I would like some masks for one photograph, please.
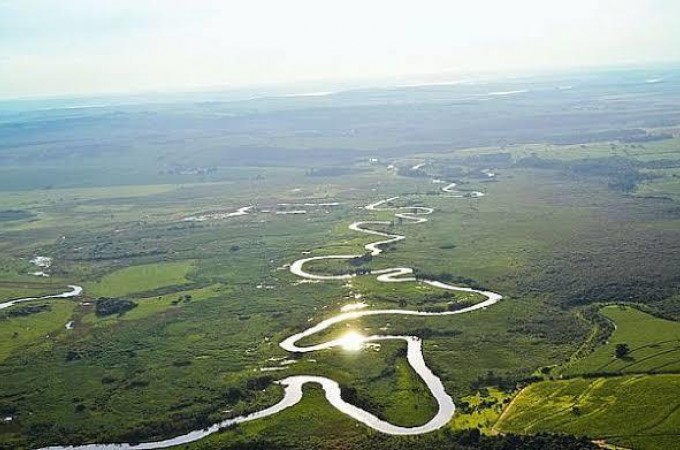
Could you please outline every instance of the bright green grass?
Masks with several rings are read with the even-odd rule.
[[[367,211],[350,208],[404,192],[413,192],[416,180],[382,177],[380,191],[353,191],[342,199],[349,207],[327,215],[310,213],[307,217],[256,215],[190,226],[177,219],[203,209],[201,195],[209,196],[211,205],[229,197],[232,206],[235,194],[195,188],[158,196],[140,199],[134,213],[144,217],[153,208],[148,224],[109,223],[106,216],[97,217],[98,229],[83,230],[58,246],[75,279],[87,281],[111,270],[110,260],[87,259],[123,248],[134,254],[141,249],[173,251],[174,257],[197,262],[191,277],[201,286],[226,285],[230,290],[209,301],[195,301],[177,307],[167,306],[178,292],[159,302],[149,292],[151,277],[140,277],[140,286],[131,290],[140,306],[120,317],[99,321],[111,326],[94,327],[78,323],[72,338],[50,352],[30,354],[31,368],[18,358],[2,372],[14,374],[4,388],[6,404],[19,405],[22,420],[21,439],[30,439],[37,446],[65,441],[60,433],[64,430],[74,442],[119,441],[133,433],[144,440],[174,435],[193,425],[191,418],[198,413],[219,420],[222,410],[240,407],[223,400],[225,389],[236,385],[233,379],[256,377],[272,356],[287,356],[276,343],[324,317],[324,307],[340,302],[347,293],[342,283],[295,284],[299,279],[278,268],[298,258],[303,249],[326,255],[346,246],[354,252],[376,238],[347,230],[349,222],[372,217]],[[536,203],[565,192],[561,183],[541,190],[516,177],[497,201],[475,201],[408,196],[403,199],[438,207],[430,222],[417,225],[405,224],[397,227],[408,239],[374,261],[382,267],[411,266],[472,277],[505,294],[507,262],[519,254],[517,247],[542,247],[523,237],[530,222],[519,217],[526,212],[533,217]],[[570,323],[568,314],[545,305],[539,298],[526,298],[505,301],[487,310],[461,316],[421,318],[379,316],[350,324],[366,333],[377,333],[384,327],[397,334],[415,334],[428,328],[437,334],[424,342],[427,363],[442,379],[450,395],[469,395],[471,383],[491,369],[498,373],[529,372],[572,353],[571,339],[549,342],[538,333],[516,331],[533,317],[551,318],[550,336],[563,323],[570,339],[578,325]],[[396,423],[421,424],[433,417],[431,401],[402,359],[388,360],[387,344],[378,352],[344,357],[335,352],[314,354],[287,370],[280,375],[298,373],[327,376],[361,390],[363,397],[380,404],[377,413]],[[420,289],[418,283],[378,284],[368,278],[360,293],[399,297],[399,290],[414,301],[442,290]],[[321,432],[338,427],[337,415],[328,415],[324,400],[318,409],[305,411],[305,417],[325,417],[313,426]],[[124,260],[132,267],[113,272],[103,280],[124,280],[152,257],[135,257]],[[87,409],[78,414],[67,390],[76,385]],[[560,217],[548,217],[568,228],[574,225],[561,219],[576,217],[562,207]],[[297,436],[295,425],[278,422],[282,436]],[[33,377],[37,368],[50,371],[52,380],[48,386],[41,377]],[[554,238],[554,232],[540,234],[542,226],[532,227],[532,238]],[[261,198],[272,204],[272,191],[289,194],[287,190],[269,187]],[[64,428],[32,434],[32,430],[54,423]],[[179,279],[163,283],[173,290],[186,278],[186,270]],[[68,351],[78,351],[84,358],[68,362]],[[392,375],[378,377],[384,369],[396,369]],[[497,221],[515,217],[512,227]],[[364,431],[353,420],[348,430]],[[256,289],[263,281],[276,289]],[[114,242],[95,252],[99,242]],[[507,205],[514,198],[523,198],[511,208]],[[124,283],[112,284],[117,289],[129,289]],[[229,251],[232,243],[241,246],[237,252]],[[457,248],[440,248],[453,241]],[[86,294],[97,295],[86,286]],[[104,384],[104,377],[116,379]],[[342,188],[334,184],[328,191]]]
[[[181,285],[189,282],[186,277],[193,267],[193,261],[148,264],[120,269],[105,276],[99,281],[87,284],[85,288],[88,295],[98,297],[102,296],[113,297],[118,297],[140,292],[146,292],[168,286]]]
[[[498,431],[529,434],[544,431],[567,433],[605,439],[628,448],[656,450],[680,449],[680,375],[640,375],[609,378],[579,379],[540,382],[527,387],[520,393],[495,427]]]
[[[295,436],[295,443],[303,449],[307,441],[318,441],[319,437],[325,442],[337,441],[339,446],[347,436],[354,436],[358,433],[365,433],[367,428],[340,412],[329,404],[325,397],[323,390],[317,386],[305,386],[303,400],[294,406],[280,413],[261,420],[250,422],[210,436],[193,444],[189,444],[186,448],[198,450],[222,448],[227,445],[234,445],[238,443],[250,443],[261,437],[266,437],[269,442],[280,441],[284,443],[289,440],[291,436]],[[323,416],[323,420],[318,419]]]
[[[654,175],[662,175],[658,178],[654,178],[638,186],[637,195],[662,196],[666,196],[672,198],[677,201],[680,200],[680,170],[677,169],[649,171]]]
[[[114,198],[137,198],[145,196],[169,192],[178,188],[178,185],[166,184],[150,185],[108,186],[102,187],[80,188],[52,189],[48,190],[4,192],[0,200],[0,208],[10,208],[46,206],[56,203],[69,204],[93,200],[98,200]]]
[[[461,306],[473,305],[487,299],[480,294],[447,290],[433,287],[421,282],[383,283],[377,281],[374,274],[352,278],[351,283],[353,293],[361,295],[361,301],[365,301],[375,308],[394,308],[418,310],[423,310],[429,307],[439,307],[445,309],[449,303],[455,303]]]
[[[65,280],[58,276],[43,277],[30,274],[41,269],[28,262],[35,254],[30,256],[18,257],[0,251],[0,302],[7,300],[28,297],[37,297],[61,293],[68,289],[66,286],[72,282]],[[0,249],[4,242],[0,239]]]
[[[515,159],[536,155],[542,158],[546,158],[562,160],[573,160],[587,158],[625,157],[643,160],[673,159],[677,157],[679,138],[670,139],[648,142],[641,145],[634,145],[621,143],[603,142],[597,142],[585,144],[569,145],[535,144],[528,144],[505,146],[503,151],[512,154]],[[470,148],[459,151],[457,155],[466,156],[492,154],[500,151],[498,147],[489,147],[485,148]],[[431,157],[438,158],[443,156],[435,154]]]
[[[21,317],[8,317],[0,320],[0,361],[4,360],[13,353],[27,346],[41,347],[46,350],[50,348],[53,340],[50,336],[63,330],[71,315],[75,305],[72,301],[52,299],[34,302],[26,302],[21,305],[50,303],[52,310]]]
[[[38,297],[61,293],[69,289],[67,288],[65,283],[58,282],[44,283],[34,283],[8,282],[0,284],[0,301],[29,297]]]
[[[278,373],[279,377],[297,374],[312,374],[328,377],[347,387],[357,389],[357,397],[364,402],[358,405],[385,420],[401,426],[417,426],[425,424],[436,414],[437,404],[423,381],[413,370],[404,356],[397,354],[397,349],[404,348],[403,342],[384,341],[378,346],[370,346],[360,351],[350,351],[340,348],[311,353],[308,358],[316,362],[311,364],[299,363],[288,366],[288,370]]]
[[[261,408],[260,399],[229,403],[223,393],[245,379],[262,375],[258,368],[271,365],[270,357],[290,356],[277,346],[280,340],[317,322],[348,300],[343,283],[295,284],[299,280],[281,267],[308,251],[318,254],[361,252],[364,244],[376,238],[346,229],[353,220],[391,218],[391,212],[372,213],[356,207],[399,194],[405,204],[416,202],[438,208],[427,223],[395,225],[408,239],[374,260],[376,267],[408,266],[469,277],[506,296],[506,300],[485,310],[459,316],[424,318],[379,316],[355,321],[350,325],[366,333],[378,333],[383,326],[396,334],[415,334],[429,329],[434,334],[423,343],[428,366],[443,379],[448,393],[457,398],[473,393],[470,384],[490,370],[509,376],[532,373],[537,367],[564,361],[580,341],[579,326],[572,313],[555,306],[540,295],[517,286],[518,281],[544,267],[556,248],[572,251],[580,233],[601,227],[601,205],[618,205],[618,196],[559,177],[522,170],[507,170],[497,182],[484,185],[489,196],[479,200],[464,200],[414,194],[432,189],[430,181],[388,176],[381,172],[325,180],[265,171],[266,180],[254,180],[255,170],[244,183],[187,188],[139,197],[133,200],[118,197],[38,208],[43,229],[18,228],[16,232],[0,231],[0,241],[18,257],[25,257],[40,238],[72,282],[84,282],[87,295],[94,295],[95,280],[123,279],[112,287],[128,290],[139,306],[119,318],[98,320],[106,327],[78,323],[72,333],[63,333],[50,351],[33,350],[11,357],[0,367],[3,383],[0,407],[17,408],[18,442],[34,448],[51,443],[121,441],[131,436],[143,440],[175,435],[199,427],[192,417],[224,418],[224,409]],[[309,354],[276,377],[297,373],[325,375],[361,390],[366,398],[380,403],[377,412],[395,423],[425,423],[433,412],[418,392],[408,392],[419,384],[402,359],[390,360],[387,343],[379,351],[354,357],[333,351]],[[325,438],[366,432],[364,427],[332,410],[320,394],[304,407],[226,433],[228,439],[241,434],[248,444],[258,438],[250,430],[278,433],[283,441],[312,435]],[[277,216],[261,214],[198,224],[183,223],[180,218],[204,211],[228,209],[253,202],[266,206],[293,201],[317,201],[330,195],[344,205],[328,214],[314,211],[305,216]],[[399,298],[399,291],[414,302],[438,290],[419,290],[417,283],[378,284],[369,275],[355,285],[366,298],[377,294]],[[196,267],[160,284],[151,277],[135,277],[140,286],[127,286],[135,270],[149,265],[166,267],[169,257],[195,262]],[[173,306],[171,302],[187,289],[220,285],[219,295]],[[76,388],[86,410],[78,413],[72,393]],[[392,375],[374,379],[388,368],[396,369]],[[82,355],[81,359],[70,360],[70,351]],[[184,287],[188,275],[197,284]],[[492,418],[473,418],[482,425]],[[274,289],[257,289],[263,282]],[[0,443],[8,442],[0,431]],[[268,395],[271,404],[279,397]]]
[[[585,358],[576,362],[564,370],[564,375],[574,375],[590,373],[637,373],[660,372],[675,372],[680,370],[680,323],[658,318],[630,307],[609,306],[602,309],[602,313],[616,324],[616,329],[606,344],[596,350]],[[615,346],[620,343],[627,343],[631,350],[629,357],[621,359],[614,358]]]
[[[510,395],[496,388],[490,388],[484,393],[478,392],[474,395],[462,397],[457,404],[457,409],[453,419],[450,425],[453,429],[463,429],[478,428],[484,433],[490,434],[493,426],[500,416],[504,405],[510,399]],[[468,411],[463,411],[462,402],[466,402],[469,406]]]
[[[427,422],[436,412],[436,404],[429,391],[420,378],[413,370],[405,358],[400,358],[394,362],[395,374],[395,378],[390,385],[391,389],[384,394],[389,395],[394,395],[390,406],[385,409],[386,416],[391,418],[396,417],[401,418],[394,423],[404,423],[408,425],[422,424]],[[414,396],[416,401],[414,405]]]
[[[113,315],[104,317],[98,317],[92,312],[84,316],[83,321],[86,323],[92,323],[98,326],[112,324],[120,320],[137,320],[161,313],[173,307],[183,307],[193,302],[209,299],[228,294],[229,290],[218,284],[204,288],[177,292],[171,294],[153,297],[138,299],[136,301],[137,306],[131,310],[120,316]],[[191,299],[185,300],[187,294]]]

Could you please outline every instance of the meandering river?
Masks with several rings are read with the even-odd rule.
[[[81,286],[73,285],[67,285],[71,290],[58,294],[39,297],[30,297],[15,299],[0,303],[0,309],[7,308],[19,303],[31,301],[36,300],[43,300],[57,298],[66,298],[77,297],[82,293],[83,289]]]
[[[235,417],[215,424],[210,427],[173,438],[161,441],[143,443],[89,444],[77,446],[53,446],[41,450],[141,450],[163,448],[194,442],[231,425],[248,422],[276,414],[298,403],[303,397],[303,385],[314,382],[322,387],[329,402],[338,410],[369,427],[383,433],[395,435],[412,435],[426,433],[445,426],[451,419],[455,411],[454,401],[447,393],[441,381],[427,366],[423,357],[422,340],[415,336],[383,335],[361,336],[360,335],[346,336],[314,345],[298,345],[299,341],[323,331],[336,324],[369,316],[389,315],[436,316],[463,314],[483,309],[500,301],[502,296],[494,292],[462,287],[432,280],[419,280],[433,287],[447,290],[474,293],[484,296],[485,300],[472,306],[453,311],[430,312],[396,309],[373,310],[364,308],[340,313],[283,340],[279,345],[287,351],[307,353],[337,347],[353,346],[359,348],[368,343],[390,340],[401,340],[407,344],[407,361],[425,383],[438,404],[438,411],[426,424],[414,427],[403,427],[392,424],[360,408],[345,402],[341,397],[341,391],[337,382],[326,377],[312,376],[291,376],[277,381],[284,389],[284,396],[278,403],[270,407],[251,414]],[[382,246],[406,239],[404,235],[392,234],[370,228],[375,225],[382,226],[391,223],[384,221],[358,221],[348,226],[351,230],[385,238],[365,245],[365,249],[374,257],[382,253]],[[393,197],[367,205],[365,209],[371,211],[395,210],[394,216],[417,225],[428,221],[427,216],[434,212],[433,208],[421,206],[390,208],[386,206],[399,198]],[[314,274],[305,270],[304,265],[312,261],[358,258],[364,255],[328,255],[303,258],[292,263],[289,270],[295,275],[304,279],[321,281],[332,280],[347,280],[357,276],[350,273],[339,275]],[[372,271],[364,276],[375,276],[378,281],[387,283],[416,282],[412,269],[407,267],[396,267]],[[455,190],[456,183],[450,183],[441,189],[452,198],[479,197],[485,195],[480,192],[463,193]],[[78,295],[80,290],[74,295],[76,286],[70,286],[75,289],[68,296]],[[67,294],[62,295],[43,298],[63,297]],[[33,300],[20,299],[12,302]]]

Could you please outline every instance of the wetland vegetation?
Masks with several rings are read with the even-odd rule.
[[[418,436],[384,436],[330,407],[319,386],[305,386],[303,401],[275,415],[225,429],[181,448],[399,449],[430,446],[445,449],[593,448],[595,438],[631,448],[678,449],[680,382],[680,145],[680,89],[677,83],[635,84],[643,75],[634,71],[626,75],[600,74],[625,101],[613,109],[602,86],[566,76],[558,84],[576,84],[570,93],[555,91],[555,79],[502,81],[496,86],[430,87],[343,93],[325,98],[271,98],[237,102],[119,105],[101,109],[22,110],[0,115],[0,301],[62,293],[75,284],[85,289],[78,297],[33,300],[0,310],[0,425],[0,448],[163,440],[277,404],[284,392],[276,380],[301,375],[326,377],[340,384],[344,400],[402,428],[424,425],[437,413],[437,402],[408,361],[404,342],[382,341],[355,352],[336,347],[309,353],[285,351],[278,345],[288,337],[337,314],[346,305],[364,301],[364,309],[452,312],[484,301],[480,293],[438,290],[423,279],[501,293],[503,301],[472,313],[443,316],[365,316],[334,325],[303,341],[310,345],[342,337],[350,329],[366,336],[387,334],[422,338],[423,358],[458,407],[455,416],[440,430]],[[289,264],[304,257],[357,254],[350,260],[313,260],[304,269],[317,274],[361,274],[348,280],[317,282],[292,275]],[[406,236],[373,258],[364,247],[377,237],[348,229],[350,223],[365,221],[387,221],[370,229]],[[380,208],[368,211],[364,206],[398,195],[392,207],[433,207],[426,223],[414,224]],[[382,283],[369,273],[397,267],[415,268],[415,283]],[[530,84],[530,93],[488,100],[486,92],[511,90]],[[45,277],[34,275],[36,255],[53,258]],[[454,182],[459,193],[482,192],[482,197],[442,192],[443,183]],[[616,347],[625,343],[630,351],[616,358]]]

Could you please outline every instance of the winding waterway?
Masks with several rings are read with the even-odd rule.
[[[58,294],[39,297],[32,297],[20,298],[7,301],[0,304],[0,309],[4,309],[12,306],[19,303],[31,301],[36,300],[41,300],[61,298],[66,298],[77,297],[82,293],[83,289],[81,286],[73,285],[67,285],[71,290]]]
[[[360,348],[367,343],[391,340],[405,341],[407,348],[407,361],[425,383],[438,404],[438,411],[427,423],[414,427],[403,427],[392,424],[360,408],[345,402],[341,397],[341,391],[337,382],[326,377],[312,376],[291,376],[275,382],[284,387],[284,396],[277,404],[251,414],[235,417],[215,424],[207,428],[162,441],[133,444],[128,443],[108,444],[89,444],[77,446],[53,446],[41,450],[141,450],[171,447],[196,441],[231,425],[248,422],[276,414],[298,403],[303,397],[303,386],[308,383],[318,384],[323,388],[326,398],[336,409],[369,427],[383,433],[394,435],[412,435],[430,432],[445,426],[451,419],[455,411],[454,401],[446,392],[441,380],[426,365],[423,355],[421,339],[415,336],[383,335],[362,336],[355,335],[351,337],[351,344]],[[283,340],[279,345],[287,351],[306,353],[337,347],[348,347],[348,336],[312,345],[298,345],[299,341],[323,331],[336,324],[369,316],[388,315],[439,316],[463,314],[486,308],[501,300],[502,296],[493,292],[457,286],[433,280],[419,280],[435,288],[478,294],[485,297],[484,301],[459,310],[440,312],[430,312],[396,309],[373,310],[369,309],[354,310],[338,314]],[[394,210],[396,217],[414,224],[424,223],[435,209],[422,206],[412,206],[396,208],[386,206],[399,198],[393,197],[367,205],[365,209],[371,211]],[[386,225],[390,223],[385,221],[357,221],[348,226],[351,230],[385,238],[365,245],[365,249],[374,257],[382,253],[382,246],[406,239],[404,235],[392,234],[369,228],[373,225]],[[320,281],[331,280],[347,280],[357,276],[353,274],[332,275],[314,274],[305,270],[304,265],[312,261],[344,259],[353,259],[364,255],[325,255],[299,259],[290,265],[290,272],[303,279]],[[396,267],[373,271],[365,276],[375,275],[378,281],[387,283],[416,282],[412,269],[407,267]],[[441,189],[452,198],[480,197],[485,194],[479,192],[464,193],[455,190],[456,183],[450,183]]]

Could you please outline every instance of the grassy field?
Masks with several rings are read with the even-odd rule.
[[[105,276],[100,280],[85,286],[91,296],[102,297],[120,297],[141,292],[151,291],[170,286],[178,286],[189,283],[186,277],[193,267],[193,261],[183,261],[171,263],[160,263],[129,267],[115,271]]]
[[[50,350],[56,335],[66,332],[65,327],[75,306],[73,302],[62,300],[55,300],[48,303],[44,301],[32,302],[32,304],[49,305],[49,310],[22,317],[12,317],[9,310],[0,313],[0,362],[8,358],[11,354],[20,352],[31,346],[37,346],[46,351]]]
[[[188,307],[191,303],[225,296],[229,294],[229,289],[221,285],[217,284],[204,288],[181,291],[175,291],[171,294],[135,299],[136,306],[131,310],[120,316],[112,315],[103,317],[99,317],[89,308],[82,308],[82,313],[80,319],[85,323],[97,326],[104,326],[116,324],[120,321],[133,321],[149,317],[180,308]]]
[[[495,432],[534,433],[542,431],[559,432],[598,438],[628,448],[653,449],[671,449],[680,448],[680,377],[680,360],[678,354],[680,350],[680,323],[658,318],[632,307],[612,305],[601,308],[601,313],[616,326],[605,343],[586,356],[551,370],[551,380],[531,384],[519,393],[494,427]],[[620,344],[627,344],[631,350],[626,356],[617,358],[614,349]],[[567,380],[552,380],[553,376],[574,377]]]
[[[489,434],[493,434],[493,427],[497,422],[500,417],[502,412],[511,399],[511,395],[501,390],[492,387],[469,396],[462,397],[457,405],[457,411],[451,423],[452,429],[471,429],[478,428],[482,433]]]
[[[424,337],[425,359],[460,407],[450,429],[477,427],[487,433],[515,387],[541,367],[564,364],[589,335],[593,326],[579,315],[581,305],[643,295],[627,288],[628,280],[656,280],[646,307],[672,315],[679,219],[668,204],[643,193],[649,183],[673,182],[672,175],[640,182],[639,193],[612,189],[606,177],[577,175],[561,165],[546,169],[514,163],[536,152],[540,158],[574,161],[628,151],[627,157],[654,161],[662,156],[653,143],[645,148],[591,144],[582,146],[509,146],[430,155],[411,155],[369,164],[366,159],[342,163],[350,169],[341,176],[311,176],[309,167],[222,167],[215,176],[153,175],[144,186],[90,187],[92,178],[75,187],[6,191],[0,197],[1,209],[23,210],[0,227],[0,294],[8,298],[78,283],[86,287],[82,298],[50,302],[52,309],[27,316],[2,318],[2,349],[0,413],[14,417],[12,425],[0,424],[0,448],[26,448],[49,444],[159,439],[172,436],[276,402],[282,394],[272,380],[294,374],[325,375],[354,390],[355,401],[386,420],[405,425],[423,424],[434,414],[434,402],[404,360],[398,345],[389,343],[353,355],[333,350],[304,355],[284,368],[276,359],[291,357],[277,345],[282,339],[340,311],[343,304],[365,300],[371,308],[446,308],[449,303],[476,303],[480,296],[448,293],[418,283],[384,284],[369,275],[342,282],[300,284],[285,266],[305,254],[361,253],[373,238],[346,228],[355,220],[393,220],[393,211],[370,212],[361,207],[380,199],[400,195],[394,206],[424,205],[436,208],[426,224],[396,223],[388,229],[408,237],[369,263],[375,269],[406,266],[501,292],[505,301],[485,310],[459,316],[425,318],[371,317],[348,324],[364,333],[410,334]],[[278,416],[232,429],[191,446],[204,449],[256,443],[264,433],[282,447],[298,438],[310,443],[372,440],[375,434],[331,409],[315,387],[302,403]],[[627,308],[610,307],[603,314],[620,323],[643,324],[631,332],[619,326],[607,345],[563,370],[579,374],[610,363],[613,346],[620,341],[630,343],[638,370],[660,366],[653,352],[672,350],[676,324]],[[480,189],[488,195],[480,199],[448,199],[430,179],[455,173],[461,189]],[[138,305],[126,314],[97,317],[93,301],[101,296],[131,299]],[[29,259],[38,253],[54,257],[51,279],[31,277]],[[257,205],[249,215],[197,222],[181,220],[194,215],[231,212],[250,203]],[[426,159],[430,176],[400,176],[386,164],[406,167]],[[282,203],[307,204],[338,202],[334,207],[304,206],[306,215],[276,215]],[[478,157],[509,152],[513,162],[499,167]],[[313,270],[345,272],[350,266],[341,262],[308,266]],[[317,341],[346,332],[348,323],[308,340]],[[498,167],[494,178],[479,175],[481,168]],[[74,321],[74,330],[64,330],[66,321]],[[604,368],[627,372],[615,363]]]
[[[566,376],[571,376],[583,374],[598,374],[680,372],[680,323],[658,318],[631,307],[615,306],[609,306],[602,309],[604,316],[615,323],[616,327],[614,332],[604,345],[598,348],[590,355],[573,363],[560,372]],[[618,344],[627,344],[631,352],[623,358],[615,358],[615,349]]]
[[[54,270],[66,277],[85,284],[85,301],[73,306],[74,331],[56,336],[49,352],[33,345],[28,352],[12,354],[0,370],[7,376],[0,408],[17,418],[13,427],[0,434],[8,446],[21,446],[28,435],[35,445],[65,441],[151,439],[186,431],[220,419],[224,409],[245,410],[276,401],[276,389],[263,395],[245,388],[246,380],[259,377],[259,369],[273,365],[269,358],[286,356],[275,343],[340,306],[358,291],[375,307],[396,306],[402,298],[413,308],[444,305],[448,301],[476,301],[468,296],[440,297],[441,292],[421,285],[384,286],[367,277],[358,279],[350,290],[341,283],[301,284],[283,267],[306,251],[322,254],[348,249],[358,253],[371,238],[346,229],[349,222],[372,215],[351,207],[365,205],[379,197],[407,193],[404,201],[433,202],[442,209],[426,224],[399,227],[406,235],[419,241],[421,249],[410,256],[399,247],[385,255],[381,266],[416,263],[428,269],[448,270],[429,257],[426,248],[452,255],[452,249],[438,249],[452,239],[441,232],[456,218],[456,207],[434,197],[416,194],[429,188],[429,181],[376,172],[370,178],[362,174],[355,178],[355,191],[342,190],[351,182],[329,180],[321,190],[324,199],[340,201],[343,206],[329,210],[311,210],[303,216],[278,216],[259,212],[251,215],[201,223],[180,222],[181,217],[213,209],[221,196],[233,196],[231,211],[239,204],[239,189],[214,186],[205,192],[201,186],[114,201],[114,205],[129,204],[123,212],[114,212],[114,224],[106,213],[92,216],[89,230],[61,229],[60,215],[83,210],[80,202],[44,213],[39,222],[4,232],[7,237],[46,232],[56,236],[53,244],[37,248],[55,256]],[[521,314],[564,314],[553,308],[533,307],[528,299],[470,317],[410,321],[382,318],[357,325],[427,335],[426,356],[454,396],[467,396],[471,391],[470,385],[490,371],[527,374],[556,357],[566,358],[574,346],[519,330],[509,332]],[[283,372],[326,375],[356,389],[358,401],[388,420],[408,425],[426,422],[433,412],[432,400],[394,348],[384,345],[379,352],[348,358],[333,352],[306,357]],[[316,181],[308,187],[298,181],[270,197],[280,181],[275,177],[260,194],[264,205],[296,201],[316,201]],[[133,299],[139,306],[121,316],[97,318],[87,300],[100,296],[120,296]],[[113,199],[86,197],[87,208],[108,208]],[[520,361],[503,343],[512,340],[530,357]],[[34,375],[37,367],[52,374],[50,384]],[[77,386],[80,393],[76,400],[62,393]],[[224,396],[231,387],[243,392],[232,399]],[[20,256],[23,250],[18,240],[9,240]],[[208,192],[211,199],[201,206]]]
[[[14,281],[7,281],[0,283],[0,298],[4,300],[31,297],[37,297],[58,294],[69,290],[64,282],[51,278],[47,280],[42,279],[36,279],[36,277],[12,277]]]
[[[581,378],[559,381],[547,381],[533,384],[522,391],[496,424],[495,429],[502,432],[525,433],[534,433],[545,431],[583,435],[608,441],[627,448],[658,450],[680,449],[680,374],[662,375],[636,375],[607,378]]]

